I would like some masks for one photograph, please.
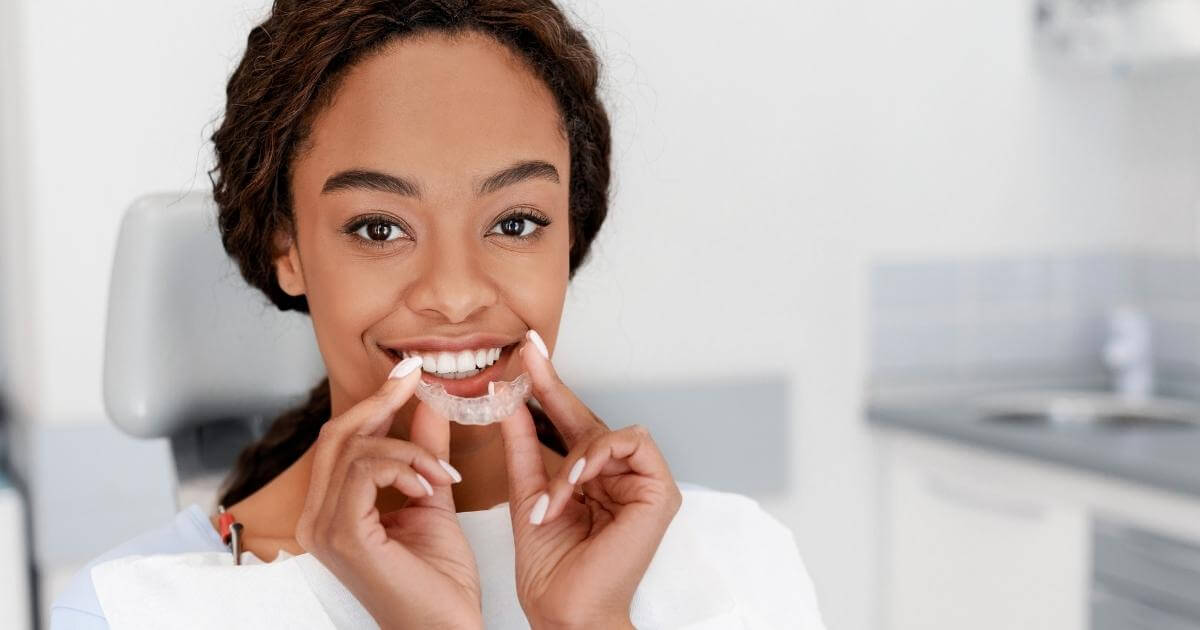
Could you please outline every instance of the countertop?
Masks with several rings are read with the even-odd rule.
[[[1200,424],[1193,427],[1151,427],[1125,428],[1011,424],[987,419],[965,398],[931,396],[923,399],[898,401],[875,401],[868,408],[868,422],[878,426],[908,430],[1113,476],[1163,489],[1200,497]]]

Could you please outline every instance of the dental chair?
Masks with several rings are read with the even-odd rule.
[[[248,285],[222,247],[217,225],[216,207],[209,195],[155,194],[137,199],[125,214],[120,229],[110,284],[103,372],[103,398],[108,417],[123,431],[138,438],[169,438],[175,470],[177,508],[195,502],[206,508],[213,508],[217,489],[242,447],[261,436],[280,412],[305,401],[308,392],[325,374],[309,318],[301,313],[279,311],[260,291]]]

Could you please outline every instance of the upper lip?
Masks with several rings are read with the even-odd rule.
[[[511,336],[491,333],[477,333],[460,337],[448,337],[432,336],[418,337],[392,342],[380,342],[381,347],[398,353],[402,351],[426,351],[435,352],[444,351],[449,352],[465,350],[474,350],[508,346],[514,342]]]

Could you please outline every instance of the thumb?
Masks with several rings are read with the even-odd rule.
[[[423,401],[419,401],[414,411],[410,428],[409,442],[423,448],[442,461],[448,463],[450,450],[450,427],[449,420],[439,414]],[[411,505],[437,507],[455,512],[451,485],[435,485],[433,496],[412,498],[407,502]]]

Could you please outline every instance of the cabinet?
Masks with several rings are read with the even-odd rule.
[[[1038,630],[1085,630],[1087,624],[1090,542],[1086,510],[1082,506],[1047,498],[1000,473],[971,465],[955,466],[947,462],[923,462],[895,449],[885,449],[881,488],[884,500],[885,614],[890,630]]]
[[[8,483],[4,475],[0,472],[0,585],[4,586],[0,593],[0,628],[29,628],[32,623],[29,562],[27,547],[26,518],[24,500],[14,487]]]

